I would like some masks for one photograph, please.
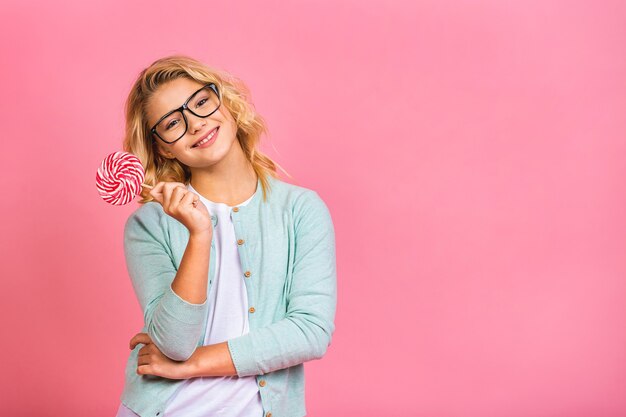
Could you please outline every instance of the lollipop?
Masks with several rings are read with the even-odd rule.
[[[123,205],[132,201],[140,192],[142,186],[152,189],[153,187],[143,183],[145,176],[145,172],[139,159],[134,155],[127,152],[119,151],[108,155],[103,161],[96,174],[96,186],[101,197],[108,203],[116,205]]]

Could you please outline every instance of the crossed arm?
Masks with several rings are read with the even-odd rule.
[[[146,345],[138,351],[138,362],[137,373],[154,375],[172,379],[185,379],[202,376],[232,376],[237,375],[236,369],[229,352],[226,342],[198,347],[187,361],[175,361],[163,354],[153,342],[147,333],[138,333],[130,340],[130,349],[134,348],[138,342]]]

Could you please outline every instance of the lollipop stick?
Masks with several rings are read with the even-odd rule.
[[[142,183],[142,186],[147,187],[145,188],[153,189],[154,187],[144,183]]]

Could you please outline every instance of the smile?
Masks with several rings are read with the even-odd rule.
[[[210,131],[209,133],[206,137],[200,140],[195,144],[191,147],[194,148],[203,148],[208,146],[214,142],[218,134],[219,126]]]

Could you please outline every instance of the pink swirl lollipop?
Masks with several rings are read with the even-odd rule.
[[[119,151],[106,156],[96,174],[96,186],[101,197],[108,203],[116,205],[123,205],[132,201],[140,192],[142,186],[152,189],[153,187],[143,183],[145,176],[145,172],[140,161],[135,155],[123,151]]]

